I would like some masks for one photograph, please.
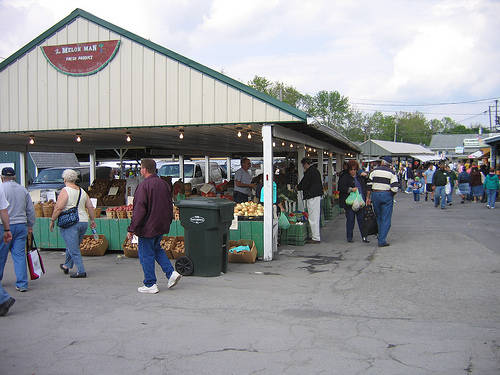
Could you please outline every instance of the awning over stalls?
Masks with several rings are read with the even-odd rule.
[[[431,161],[439,160],[439,157],[435,156],[437,155],[419,154],[414,154],[409,156],[413,158],[416,159],[417,159],[424,163]]]
[[[483,152],[480,150],[477,151],[467,156],[467,158],[472,159],[479,158],[483,156]]]

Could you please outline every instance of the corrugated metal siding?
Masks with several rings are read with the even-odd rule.
[[[300,119],[192,68],[134,41],[120,36],[101,26],[82,18],[78,18],[44,41],[43,46],[93,41],[121,39],[120,50],[106,68],[94,75],[81,77],[68,76],[57,71],[47,62],[40,49],[40,44],[0,73],[0,131],[18,131],[140,126],[145,125],[185,125],[237,123],[244,122],[301,121]]]

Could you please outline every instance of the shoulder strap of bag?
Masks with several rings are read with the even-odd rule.
[[[81,195],[81,190],[83,189],[79,188],[79,194],[77,202],[75,207],[78,208]]]

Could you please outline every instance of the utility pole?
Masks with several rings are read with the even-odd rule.
[[[498,129],[500,125],[500,119],[498,115],[498,99],[496,99],[495,102],[495,124],[496,129]]]
[[[398,141],[397,140],[397,123],[395,123],[394,138],[394,142]]]
[[[490,132],[492,131],[492,127],[491,114],[491,106],[489,106],[489,118],[490,128]]]

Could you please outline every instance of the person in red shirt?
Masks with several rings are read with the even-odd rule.
[[[144,285],[138,288],[139,293],[159,293],[155,271],[155,259],[161,267],[168,279],[168,288],[174,287],[182,276],[174,269],[160,243],[163,235],[169,232],[173,214],[171,189],[167,182],[156,175],[156,162],[151,159],[142,159],[140,172],[144,179],[138,186],[134,194],[133,211],[132,219],[128,229],[127,237],[131,240],[134,234],[138,237],[138,254],[144,274]]]

